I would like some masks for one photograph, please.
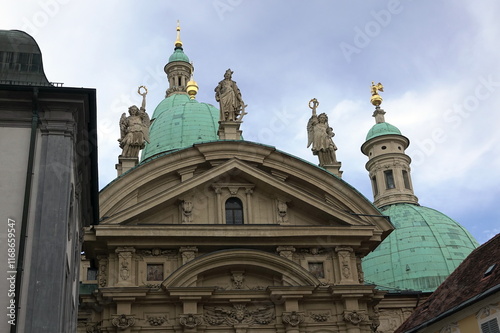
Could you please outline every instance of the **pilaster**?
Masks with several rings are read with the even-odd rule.
[[[135,265],[133,265],[132,257],[136,250],[132,247],[118,247],[115,251],[118,256],[118,279],[117,286],[134,286],[135,274]]]

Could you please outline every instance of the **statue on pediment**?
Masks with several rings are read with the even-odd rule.
[[[245,105],[242,99],[241,93],[235,81],[232,80],[233,70],[227,69],[224,75],[224,80],[220,81],[218,85],[215,89],[215,97],[216,101],[220,103],[220,121],[241,121],[245,114]]]
[[[128,118],[124,112],[120,119],[120,139],[118,139],[120,147],[123,149],[121,156],[124,157],[133,157],[137,158],[140,150],[144,148],[147,141],[149,144],[149,129],[151,122],[149,117],[145,110],[147,90],[145,86],[140,86],[138,90],[139,95],[143,97],[140,109],[135,104],[129,108],[129,114]],[[144,88],[144,92],[141,92],[141,88]]]
[[[309,102],[309,106],[312,110],[312,115],[307,125],[308,137],[308,148],[312,145],[311,149],[314,155],[318,155],[319,161],[319,165],[323,167],[337,163],[335,152],[337,148],[332,139],[334,135],[333,129],[328,125],[328,117],[325,113],[321,113],[318,117],[316,110],[320,103],[314,98]]]

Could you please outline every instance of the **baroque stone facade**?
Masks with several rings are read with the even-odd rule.
[[[171,153],[144,164],[121,177],[100,192],[101,223],[85,232],[85,249],[88,262],[94,262],[98,273],[95,281],[84,281],[94,286],[94,292],[81,295],[82,307],[80,318],[80,333],[93,323],[99,323],[102,332],[163,332],[370,332],[377,322],[375,310],[383,295],[372,286],[363,284],[360,260],[392,230],[390,223],[382,217],[370,202],[339,178],[330,175],[322,169],[268,147],[244,141],[219,141],[195,145],[180,152]],[[234,199],[241,203],[242,224],[233,224],[230,215],[235,213],[226,205]],[[178,171],[180,167],[192,170],[192,177],[183,177]],[[188,218],[182,204],[190,201]],[[135,188],[131,193],[124,188]]]

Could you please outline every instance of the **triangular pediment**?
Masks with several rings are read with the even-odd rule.
[[[257,197],[265,201],[273,200],[287,204],[286,211],[308,212],[302,216],[302,220],[315,220],[317,224],[340,225],[368,225],[369,223],[351,214],[344,212],[345,208],[334,202],[313,195],[305,188],[300,188],[286,183],[271,174],[237,158],[233,158],[187,180],[165,189],[154,196],[136,203],[103,221],[103,224],[113,224],[174,223],[182,223],[182,219],[162,221],[160,215],[155,223],[155,214],[170,206],[178,206],[182,201],[192,199],[194,206],[199,196],[212,197],[217,197],[217,191],[225,190],[232,196]],[[272,224],[281,222],[285,224],[290,221],[275,221],[271,218],[267,221],[262,219],[252,222]],[[209,223],[209,221],[188,221],[194,223]]]
[[[136,234],[182,237],[187,229],[200,236],[207,234],[217,237],[231,238],[236,245],[247,232],[254,237],[267,237],[269,242],[281,242],[280,236],[295,238],[308,235],[309,240],[329,235],[328,243],[337,243],[339,237],[351,237],[355,234],[373,242],[383,239],[393,228],[390,222],[370,202],[351,186],[339,178],[316,166],[267,146],[242,141],[238,142],[214,142],[201,144],[162,156],[141,165],[120,177],[100,192],[101,219],[99,229],[102,235],[131,237]],[[226,204],[229,197],[240,200],[243,225],[235,228],[228,228],[226,216]]]

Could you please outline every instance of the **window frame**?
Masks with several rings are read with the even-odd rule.
[[[224,204],[225,212],[225,224],[228,225],[241,225],[245,224],[244,208],[243,201],[239,198],[235,196],[232,196],[227,199],[226,200]],[[234,212],[239,212],[237,211],[241,212],[241,222],[239,223],[235,223],[237,219],[235,216]],[[231,203],[230,200],[234,203],[239,204],[240,207],[235,207],[237,208],[229,207],[228,209],[228,202]],[[228,215],[228,211],[232,213],[230,217]]]

